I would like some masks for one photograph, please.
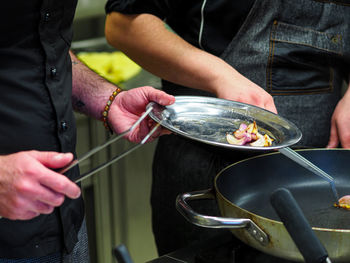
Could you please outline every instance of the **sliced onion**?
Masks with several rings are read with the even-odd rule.
[[[348,195],[341,197],[339,200],[339,207],[343,208],[348,209],[350,210],[350,195]]]
[[[255,141],[249,144],[252,146],[258,146],[262,147],[265,146],[265,140],[264,136],[259,136],[259,138]]]
[[[245,145],[247,142],[247,137],[245,136],[239,139],[238,139],[234,136],[232,134],[228,134],[227,133],[226,138],[228,142],[229,143],[235,145]]]
[[[241,123],[238,130],[237,130],[231,134],[227,134],[227,139],[228,143],[236,145],[244,145],[249,143],[252,146],[260,146],[262,147],[271,146],[272,144],[273,139],[268,136],[267,134],[263,135],[258,132],[258,128],[256,123],[254,120],[254,122],[247,125],[245,123]]]

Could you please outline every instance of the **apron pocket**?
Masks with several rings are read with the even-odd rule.
[[[310,29],[275,21],[270,36],[270,48],[267,71],[267,90],[273,95],[288,95],[311,94],[329,93],[333,91],[334,70],[331,65],[334,61],[334,57],[342,54],[343,45],[341,35],[337,34],[330,34]]]

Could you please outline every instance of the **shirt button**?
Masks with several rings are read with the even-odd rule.
[[[44,21],[46,21],[46,22],[50,20],[50,13],[46,12],[48,13],[45,13],[44,17]]]
[[[68,125],[66,121],[62,121],[61,124],[61,130],[64,132],[68,130]]]
[[[51,76],[52,78],[56,77],[57,73],[57,69],[54,67],[50,69]]]

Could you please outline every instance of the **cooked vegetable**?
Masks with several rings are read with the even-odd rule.
[[[263,135],[258,132],[258,128],[256,123],[254,120],[254,122],[247,125],[245,123],[241,123],[238,129],[231,134],[227,132],[226,138],[229,144],[240,145],[246,145],[248,144],[252,146],[263,146],[261,147],[271,146],[272,144],[273,139],[268,136],[267,134]]]
[[[339,199],[339,204],[335,204],[334,206],[341,208],[347,209],[350,210],[350,195],[346,195]]]

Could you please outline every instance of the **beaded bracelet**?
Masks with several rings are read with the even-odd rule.
[[[115,98],[122,90],[118,87],[116,89],[109,98],[109,100],[107,102],[103,112],[102,113],[102,119],[104,127],[112,134],[113,134],[113,131],[111,127],[109,126],[108,121],[108,115],[110,108],[111,105]]]

